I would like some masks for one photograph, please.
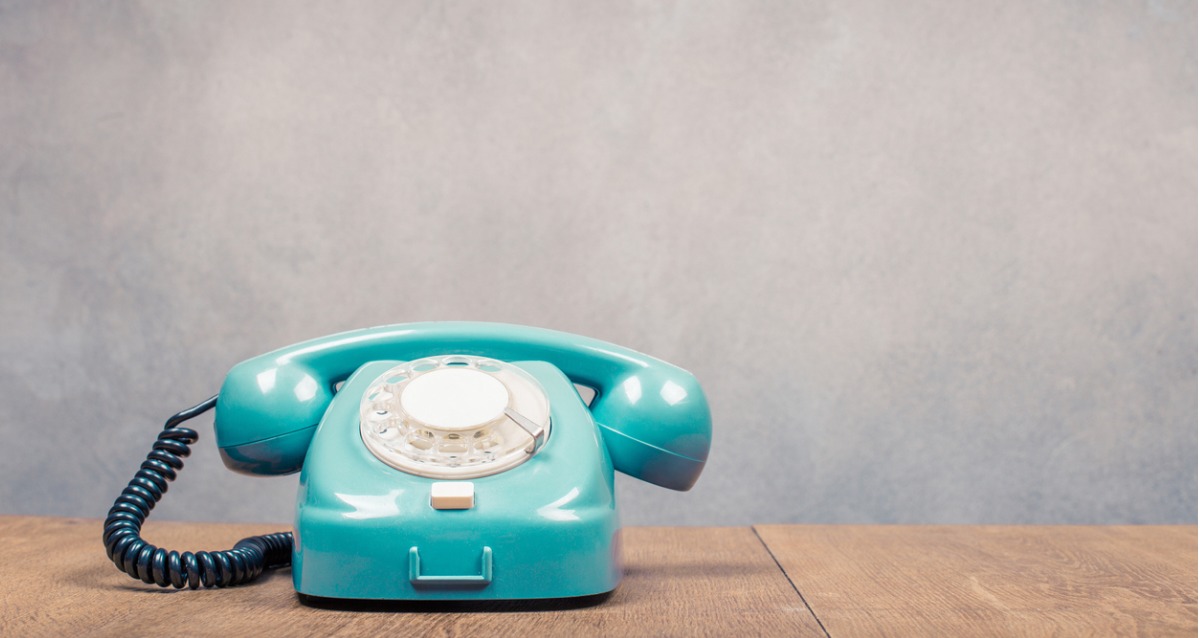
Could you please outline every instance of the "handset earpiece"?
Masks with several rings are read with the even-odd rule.
[[[706,398],[697,380],[690,374],[678,368],[655,365],[644,368],[617,380],[612,387],[598,392],[590,406],[616,470],[660,486],[682,491],[690,489],[698,478],[706,462],[711,441],[711,418]]]
[[[288,474],[301,469],[310,441],[334,394],[334,384],[342,379],[327,376],[299,362],[258,357],[236,365],[226,377],[218,395],[214,425],[217,443],[223,461],[230,469],[247,474],[264,475]]]

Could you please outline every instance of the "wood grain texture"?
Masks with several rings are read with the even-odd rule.
[[[350,610],[303,606],[294,593],[288,569],[269,573],[247,586],[212,590],[166,590],[143,584],[118,572],[104,556],[99,520],[0,516],[0,633],[15,636],[107,635],[331,636],[432,635],[446,636],[615,635],[761,635],[822,636],[821,629],[751,528],[627,528],[625,532],[626,578],[616,592],[599,605],[569,609],[562,605],[359,605]],[[159,545],[189,550],[226,548],[247,535],[278,531],[279,525],[156,523],[148,522],[144,536]]]
[[[1137,527],[797,526],[765,525],[754,528],[831,636],[988,636],[1110,635],[1193,636],[1197,634],[1197,534],[1195,526]]]

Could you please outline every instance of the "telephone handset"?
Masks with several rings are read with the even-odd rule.
[[[240,363],[229,372],[217,396],[170,419],[143,466],[109,513],[104,538],[109,556],[121,570],[148,583],[177,587],[222,586],[249,581],[264,569],[291,563],[297,592],[312,597],[407,600],[554,598],[598,594],[613,590],[620,579],[619,522],[613,490],[613,470],[674,490],[690,490],[706,463],[711,437],[711,416],[702,390],[692,374],[652,357],[602,341],[544,329],[494,323],[436,322],[386,326],[338,334],[290,346]],[[262,475],[301,472],[294,532],[248,538],[221,552],[180,553],[157,548],[139,537],[142,523],[177,472],[197,434],[179,424],[214,407],[217,444],[225,465],[239,472]],[[574,383],[596,391],[590,404],[583,403]]]

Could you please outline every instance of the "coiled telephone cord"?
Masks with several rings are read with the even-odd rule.
[[[222,587],[249,582],[260,575],[264,569],[290,565],[293,542],[291,531],[244,538],[228,550],[181,552],[157,547],[142,538],[140,532],[145,520],[176,477],[198,436],[197,432],[179,425],[213,408],[218,400],[215,395],[202,403],[182,411],[169,418],[139,470],[116,500],[105,520],[103,538],[108,556],[121,571],[148,584],[177,588]]]

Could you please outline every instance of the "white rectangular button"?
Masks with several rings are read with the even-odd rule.
[[[434,509],[445,510],[452,510],[471,509],[474,505],[474,486],[472,482],[454,481],[456,482],[435,482],[431,484],[431,493],[430,503]]]

